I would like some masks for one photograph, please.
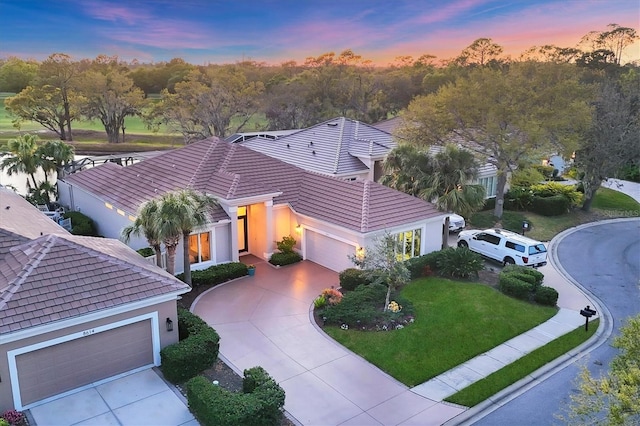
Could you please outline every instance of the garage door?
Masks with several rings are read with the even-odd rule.
[[[354,246],[316,232],[306,230],[305,235],[306,252],[305,254],[307,259],[326,267],[337,272],[340,272],[348,268],[354,267],[353,263],[349,260],[348,256],[355,254],[355,248]]]
[[[16,364],[22,405],[26,405],[57,394],[67,391],[146,365],[153,364],[153,350],[151,326],[151,320],[146,320],[105,331],[22,354],[16,357]]]

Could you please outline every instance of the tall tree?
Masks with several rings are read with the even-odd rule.
[[[27,186],[34,189],[38,187],[35,175],[41,165],[40,157],[38,154],[38,135],[26,134],[15,139],[9,140],[6,146],[2,147],[4,157],[0,163],[0,170],[6,171],[9,176],[21,173],[28,175],[31,179],[31,183],[27,178]]]
[[[480,66],[484,66],[492,60],[496,60],[503,53],[503,48],[499,45],[493,42],[493,40],[489,38],[480,38],[475,40],[472,44],[465,48],[457,60],[460,64],[466,65],[475,64]]]
[[[74,157],[74,150],[72,146],[61,141],[48,141],[39,147],[37,153],[40,158],[41,166],[44,171],[48,182],[48,174],[55,171],[57,179],[61,178],[63,174],[63,170],[66,165],[73,161]]]
[[[248,82],[241,69],[235,66],[209,67],[204,71],[191,71],[186,80],[175,85],[175,95],[166,90],[162,92],[163,98],[162,103],[158,104],[151,116],[151,120],[159,118],[173,128],[182,133],[187,143],[213,136],[224,137],[233,132],[239,131],[251,118],[257,110],[257,97],[263,92],[264,88],[262,82]],[[237,121],[232,124],[232,119]]]
[[[437,93],[415,98],[404,117],[399,133],[404,139],[419,146],[435,144],[445,144],[454,140],[481,155],[497,168],[497,194],[494,215],[500,219],[503,211],[504,193],[508,175],[522,158],[551,151],[571,153],[575,148],[578,134],[589,123],[591,92],[590,88],[580,83],[574,65],[566,64],[525,62],[511,64],[503,69],[494,69],[485,67],[472,69],[467,76],[461,76],[453,83],[440,88]]]
[[[72,141],[71,123],[76,117],[76,112],[73,106],[75,101],[73,92],[75,81],[78,75],[78,66],[69,55],[59,53],[51,55],[41,64],[37,79],[37,85],[44,90],[55,90],[61,100],[63,113],[62,120],[62,129],[66,123],[66,132],[62,131],[60,136],[62,140]]]
[[[640,38],[635,29],[628,27],[623,27],[614,23],[607,25],[608,30],[599,32],[597,31],[592,31],[586,34],[579,43],[583,46],[594,52],[599,51],[603,52],[606,51],[610,52],[614,62],[617,66],[621,64],[622,57],[625,49],[630,46]]]
[[[31,85],[38,71],[38,64],[33,61],[25,61],[16,57],[9,57],[0,67],[0,92],[18,93],[30,85]]]
[[[630,163],[640,167],[640,153],[638,149],[638,136],[640,132],[640,74],[635,70],[630,70],[618,81],[606,80],[600,87],[599,94],[593,110],[592,121],[579,148],[576,152],[576,164],[584,174],[582,181],[585,195],[582,209],[586,211],[590,209],[595,193],[603,181],[612,176],[623,166]]]
[[[81,114],[90,120],[99,119],[105,128],[109,143],[117,143],[121,141],[120,135],[126,117],[140,114],[145,102],[144,94],[142,90],[134,86],[132,79],[126,75],[126,71],[116,64],[106,62],[98,58],[92,65],[91,69],[83,73],[79,83],[80,91],[83,97],[83,101],[80,105]]]

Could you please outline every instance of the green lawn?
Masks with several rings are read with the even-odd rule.
[[[402,296],[414,304],[416,322],[402,329],[389,332],[363,332],[351,330],[342,330],[338,327],[328,327],[324,330],[337,341],[374,364],[408,386],[414,386],[450,369],[469,359],[481,354],[551,318],[556,312],[555,308],[538,306],[507,297],[490,287],[481,284],[457,282],[439,278],[422,278],[411,283],[402,290]]]
[[[589,330],[585,332],[582,326],[571,332],[552,341],[490,375],[445,399],[446,401],[469,407],[474,406],[516,382],[586,341],[595,333],[599,325],[599,319],[590,322]]]

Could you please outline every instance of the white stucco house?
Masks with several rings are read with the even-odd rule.
[[[95,220],[100,235],[118,239],[123,228],[132,223],[139,208],[143,203],[168,191],[184,188],[190,188],[215,196],[221,205],[214,213],[210,224],[191,235],[189,249],[193,269],[200,269],[217,264],[238,260],[246,252],[267,260],[275,250],[275,242],[291,234],[297,241],[296,248],[305,258],[338,272],[353,266],[349,256],[370,245],[377,236],[390,233],[403,242],[401,256],[408,258],[441,249],[443,241],[443,214],[432,204],[367,180],[347,180],[304,169],[248,148],[242,144],[225,142],[216,138],[210,138],[182,148],[170,151],[125,167],[108,163],[67,176],[58,182],[59,202],[70,209],[80,211]],[[321,153],[308,148],[298,151],[299,160],[313,162]],[[128,243],[135,249],[148,246],[147,242],[140,238]],[[183,272],[182,257],[177,255],[176,272]],[[319,125],[336,132],[340,126]]]

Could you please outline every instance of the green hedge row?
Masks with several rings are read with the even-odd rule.
[[[178,323],[180,342],[161,349],[161,369],[165,377],[172,383],[181,383],[199,374],[212,366],[218,356],[220,338],[216,331],[204,322],[201,318],[185,309],[178,308]]]
[[[228,263],[217,265],[201,270],[195,270],[191,272],[192,276],[192,287],[196,287],[202,285],[213,286],[232,279],[241,277],[248,274],[247,265],[240,262],[231,262]],[[184,275],[179,273],[176,277],[181,280],[184,280]]]
[[[247,426],[278,425],[281,421],[285,399],[285,392],[269,375],[262,367],[255,367],[244,371],[243,388],[242,393],[228,391],[218,386],[214,385],[202,376],[195,377],[188,381],[186,388],[189,407],[202,426]]]
[[[450,247],[443,250],[435,251],[421,256],[408,259],[405,264],[410,273],[412,279],[418,278],[436,273],[442,276],[465,279],[473,276],[477,276],[479,271],[484,268],[484,261],[480,255],[471,251],[467,248],[456,248]]]
[[[571,202],[568,198],[559,194],[547,197],[542,197],[534,196],[531,203],[530,210],[535,213],[546,216],[557,216],[565,214],[570,210]]]
[[[551,306],[555,306],[558,298],[558,294],[556,290],[542,285],[544,275],[540,272],[532,268],[518,265],[507,265],[501,272],[499,276],[499,288],[501,292],[509,296],[528,301],[533,301],[540,304]]]
[[[80,212],[76,211],[68,211],[63,214],[63,218],[70,218],[72,227],[71,234],[75,235],[88,236],[98,236],[97,229],[95,224],[93,220],[89,217]]]
[[[277,252],[273,253],[269,261],[272,265],[282,266],[295,263],[301,261],[302,257],[298,253],[294,252]]]

